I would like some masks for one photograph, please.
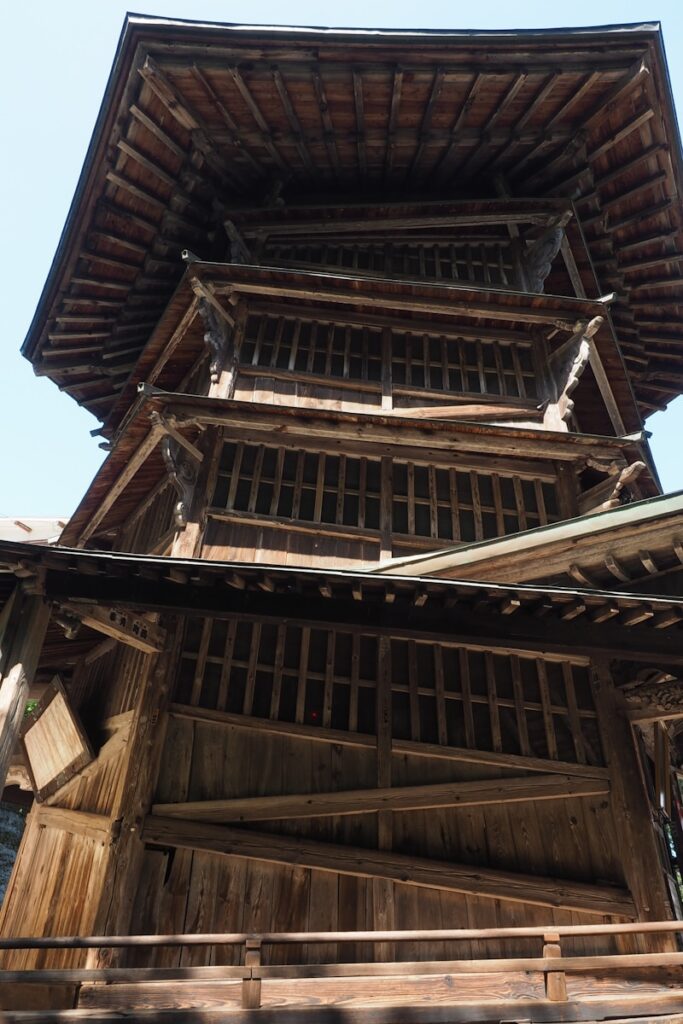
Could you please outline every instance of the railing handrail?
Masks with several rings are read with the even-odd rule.
[[[293,932],[196,933],[155,935],[45,936],[0,937],[0,950],[58,948],[94,948],[219,945],[239,945],[256,942],[265,945],[343,943],[425,942],[541,938],[551,935],[562,937],[602,935],[621,935],[683,932],[683,920],[668,921],[626,922],[617,924],[557,925],[477,929],[450,929],[359,931]]]

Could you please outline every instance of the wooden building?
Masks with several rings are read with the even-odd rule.
[[[683,494],[662,496],[643,421],[683,390],[681,152],[658,25],[536,32],[375,32],[256,28],[128,18],[75,199],[23,351],[35,368],[98,417],[107,457],[56,546],[0,540],[0,773],[36,794],[0,917],[0,996],[8,1022],[85,1020],[366,1022],[683,1021],[683,975],[677,727],[683,716]],[[42,700],[24,715],[29,685]]]

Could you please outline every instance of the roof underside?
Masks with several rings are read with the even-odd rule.
[[[661,39],[656,24],[591,30],[495,33],[411,33],[277,29],[188,23],[133,17],[126,24],[82,176],[55,260],[23,349],[39,373],[47,375],[105,421],[182,273],[181,250],[188,247],[204,259],[223,259],[227,247],[222,223],[231,208],[262,202],[281,182],[287,202],[344,196],[355,200],[494,196],[499,174],[513,196],[574,199],[602,291],[617,291],[613,320],[643,414],[662,407],[682,389],[683,234],[678,196],[682,158]]]

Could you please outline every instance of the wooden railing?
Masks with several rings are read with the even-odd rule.
[[[89,949],[152,949],[162,947],[232,946],[244,948],[243,964],[182,967],[125,967],[0,970],[0,984],[78,985],[90,982],[121,983],[216,981],[241,980],[242,1008],[253,1009],[261,1007],[261,984],[264,979],[371,978],[412,975],[448,975],[535,972],[544,974],[546,1000],[557,1002],[567,1001],[566,974],[578,972],[606,972],[645,968],[683,967],[683,952],[664,952],[563,956],[562,940],[579,937],[683,934],[683,921],[633,923],[469,929],[235,933],[212,933],[167,935],[63,936],[0,938],[0,950]],[[481,959],[331,963],[319,964],[262,964],[262,951],[266,946],[366,943],[425,943],[535,939],[541,942],[540,956]]]

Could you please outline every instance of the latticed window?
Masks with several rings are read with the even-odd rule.
[[[252,315],[248,320],[241,355],[242,365],[305,374],[315,374],[347,381],[386,383],[399,394],[425,390],[458,394],[501,395],[513,398],[532,398],[537,393],[530,341],[522,336],[504,334],[492,338],[482,329],[482,337],[448,337],[433,333],[416,333],[391,329],[385,345],[381,329],[290,318]]]
[[[603,761],[588,671],[582,664],[523,655],[505,655],[456,643],[391,638],[388,664],[381,666],[390,676],[393,740],[406,740],[595,764]],[[321,628],[292,623],[278,625],[238,620],[189,619],[174,700],[262,718],[364,733],[376,732],[376,689],[380,671],[380,638],[368,631],[341,627]]]
[[[317,267],[330,267],[367,272],[374,272],[415,279],[458,281],[502,287],[514,287],[514,279],[512,253],[509,241],[483,239],[479,241],[447,243],[411,243],[398,240],[386,243],[359,242],[351,243],[286,244],[274,242],[267,244],[262,258],[264,263]]]
[[[520,479],[517,475],[441,467],[408,461],[349,456],[230,442],[224,445],[213,502],[215,509],[375,531],[383,529],[393,534],[464,542],[495,537],[556,521],[559,513],[553,480]],[[391,508],[390,521],[381,522],[381,508]]]

